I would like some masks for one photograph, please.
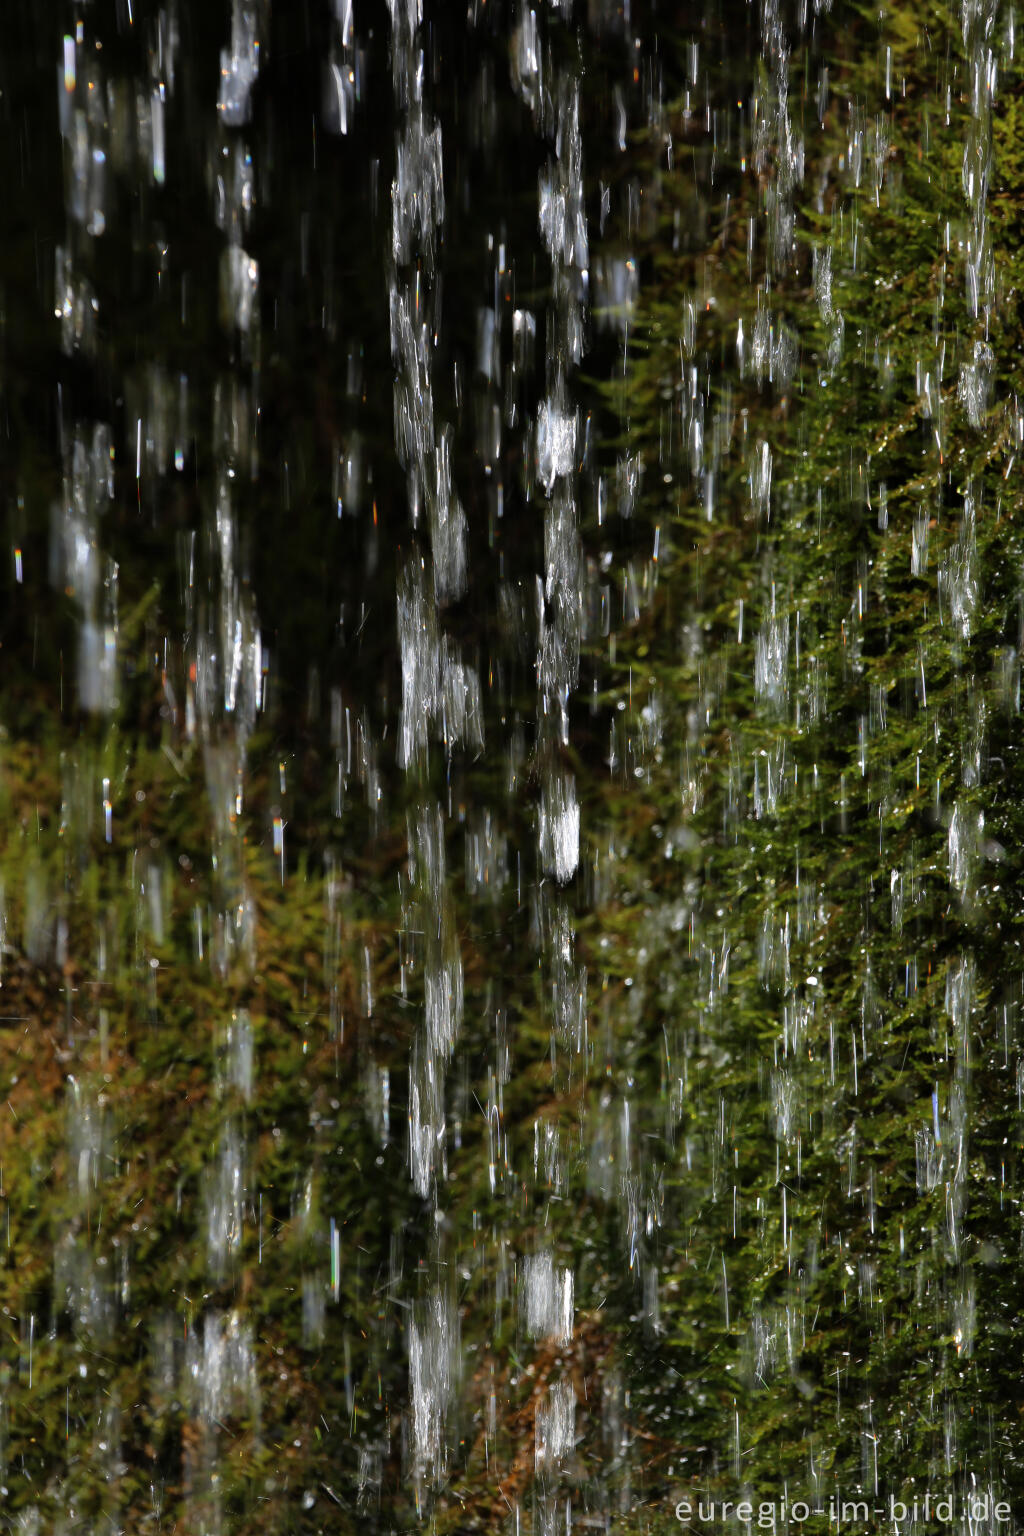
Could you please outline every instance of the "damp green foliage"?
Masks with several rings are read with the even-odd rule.
[[[565,891],[535,868],[538,785],[530,745],[503,761],[441,746],[403,778],[357,719],[348,804],[333,813],[335,759],[284,692],[253,732],[186,729],[187,667],[159,645],[180,605],[178,572],[153,582],[126,560],[117,644],[122,690],[108,716],[88,716],[13,663],[3,685],[0,1118],[0,1470],[3,1529],[174,1531],[514,1530],[548,1477],[536,1453],[539,1404],[560,1379],[575,1389],[577,1440],[558,1484],[593,1528],[670,1532],[681,1498],[823,1502],[879,1485],[898,1497],[982,1485],[1024,1508],[1023,1390],[1017,1358],[1021,1237],[1021,748],[1024,148],[1021,70],[993,19],[996,106],[975,88],[980,11],[839,6],[820,10],[787,61],[787,113],[802,168],[786,185],[771,144],[783,111],[778,75],[762,65],[739,140],[713,149],[681,87],[688,39],[665,36],[673,95],[661,124],[628,144],[620,176],[644,192],[625,240],[640,280],[626,325],[597,337],[579,395],[600,431],[585,480],[583,678],[562,752],[582,802],[582,867]],[[425,1001],[424,952],[456,937],[465,999],[459,1054],[448,1081],[437,1190],[421,1199],[409,1181],[410,1055]],[[458,1359],[434,1489],[409,1454],[411,1329],[441,1296],[459,1325]],[[521,596],[505,651],[499,623],[457,615],[508,688],[493,716],[536,696],[521,637],[535,632],[533,598]],[[408,835],[423,807],[446,804],[450,908],[434,928]],[[525,1320],[523,1266],[540,1253],[573,1277],[572,1322],[564,1337]],[[471,871],[471,817],[497,805],[505,818],[493,889]],[[725,124],[735,82],[716,34],[705,107]],[[395,581],[386,569],[387,621],[369,625],[359,688],[391,642]],[[296,590],[324,578],[310,540],[291,570]],[[60,658],[74,593],[40,645]],[[316,457],[309,413],[289,446],[297,462]],[[371,679],[381,715],[394,678]],[[281,630],[301,630],[300,589]]]
[[[631,1106],[638,1263],[656,1269],[660,1311],[645,1350],[629,1352],[636,1412],[658,1435],[651,1481],[712,1495],[822,1500],[843,1489],[963,1486],[972,1473],[1013,1495],[1021,1488],[1020,1385],[1009,1353],[1021,1235],[1014,1185],[1019,1176],[1020,863],[1017,800],[1021,570],[1019,271],[1019,67],[1003,58],[998,107],[971,98],[972,20],[928,7],[870,13],[846,6],[789,65],[789,113],[806,160],[788,207],[753,135],[743,179],[682,146],[658,176],[655,228],[636,256],[649,273],[604,408],[620,421],[619,461],[642,464],[642,493],[631,515],[633,555],[613,576],[642,594],[636,625],[593,654],[611,705],[610,782],[589,808],[614,847],[609,896],[580,926],[621,1041],[606,1097]],[[971,216],[981,176],[992,190],[983,251]],[[682,237],[697,197],[710,227],[689,254]],[[778,113],[777,83],[765,77],[752,116]],[[641,1280],[616,1299],[624,1322],[640,1298]],[[740,382],[715,365],[742,354]],[[792,245],[772,230],[792,216]]]

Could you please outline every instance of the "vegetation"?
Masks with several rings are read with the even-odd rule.
[[[965,1497],[976,1487],[1024,1508],[1023,1395],[1014,1353],[1020,1266],[1021,625],[1020,70],[1001,14],[844,6],[803,18],[712,7],[693,36],[660,32],[620,99],[636,133],[587,183],[610,191],[590,349],[571,383],[589,426],[572,476],[580,524],[581,677],[553,755],[537,719],[537,600],[545,506],[530,445],[502,447],[507,506],[499,521],[471,400],[473,305],[449,297],[435,375],[470,510],[471,593],[438,620],[484,682],[484,752],[432,745],[405,773],[397,768],[396,572],[416,542],[394,458],[384,322],[379,229],[350,229],[323,187],[391,146],[391,111],[368,105],[355,135],[287,187],[329,21],[303,43],[277,18],[252,133],[263,182],[248,240],[264,272],[259,347],[213,317],[221,239],[196,213],[155,290],[162,217],[192,201],[218,127],[184,128],[203,92],[182,86],[180,179],[127,236],[67,239],[102,300],[95,344],[61,346],[34,309],[24,176],[1,263],[11,316],[5,365],[18,448],[5,469],[12,565],[4,615],[0,1223],[0,1519],[13,1530],[280,1531],[548,1529],[567,1515],[636,1530],[676,1530],[676,1501]],[[518,305],[544,306],[548,278],[534,261],[538,154],[507,165],[494,144],[533,130],[506,86],[506,35],[479,22],[468,102],[445,104],[450,289],[507,214]],[[428,983],[463,996],[430,1194],[416,1194],[407,1143]],[[583,72],[584,144],[612,133],[627,44],[550,21],[550,68]],[[87,450],[94,421],[113,421],[114,490],[93,522],[93,565],[53,554],[45,507],[76,517],[74,438]],[[148,445],[140,474],[124,390],[143,391],[138,351],[159,377],[192,374],[184,476]],[[562,886],[540,868],[536,829],[551,760],[574,777],[584,827],[579,873]],[[99,597],[117,652],[109,707],[90,708],[78,663],[88,603],[76,570],[101,568]],[[227,611],[237,620],[255,693],[227,711],[209,652]],[[340,454],[358,439],[370,465],[351,516],[333,510]],[[191,13],[180,22],[197,81],[221,34]],[[228,580],[217,502],[229,461],[239,565]],[[15,42],[51,86],[53,42],[25,20]],[[367,47],[365,89],[392,90],[384,34]],[[61,455],[46,400],[55,374],[67,393]],[[606,273],[629,258],[639,285],[620,307]],[[514,405],[531,413],[547,383],[540,355]],[[199,289],[191,328],[177,329],[182,274]],[[117,196],[129,208],[140,169],[127,152]],[[351,306],[331,342],[318,300]],[[449,20],[432,46],[446,62],[461,45]],[[571,1448],[549,1416],[575,1401]],[[143,58],[111,22],[128,76]],[[39,225],[58,241],[62,210],[44,204]],[[269,668],[253,660],[259,603]],[[569,1326],[554,1314],[571,1272]]]

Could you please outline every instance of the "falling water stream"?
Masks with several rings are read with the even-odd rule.
[[[605,1532],[878,1530],[1008,1536],[1024,1525],[1023,844],[1024,75],[1011,0],[693,0],[32,0],[0,20],[0,467],[6,535],[0,570],[0,1530],[27,1533]]]

